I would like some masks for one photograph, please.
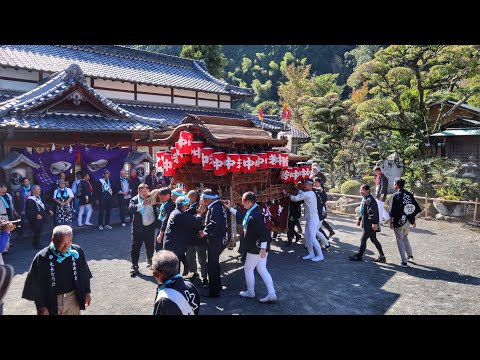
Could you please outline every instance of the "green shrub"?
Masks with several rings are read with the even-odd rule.
[[[376,184],[375,183],[375,176],[364,176],[363,179],[364,183],[368,184],[369,185],[371,189],[375,189]],[[373,190],[372,191],[373,193]]]
[[[346,180],[341,186],[341,193],[344,194],[355,195],[359,195],[359,190],[361,183],[356,180]]]

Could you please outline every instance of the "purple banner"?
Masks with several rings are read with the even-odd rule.
[[[94,180],[97,181],[102,177],[104,168],[110,170],[110,178],[112,183],[117,183],[126,158],[130,152],[130,148],[119,148],[107,149],[104,147],[91,147],[87,146],[87,151],[83,145],[81,156],[83,165]]]
[[[78,146],[71,147],[67,146],[62,150],[46,151],[39,153],[33,150],[31,155],[26,149],[23,154],[28,158],[41,166],[37,169],[32,169],[36,181],[40,186],[43,194],[52,191],[57,180],[59,172],[64,172],[66,173],[75,165],[76,161]]]

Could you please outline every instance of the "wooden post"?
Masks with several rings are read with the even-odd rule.
[[[478,200],[479,202],[478,196],[475,201],[475,204],[473,218],[473,223],[477,222],[476,221],[477,213]]]
[[[427,218],[428,216],[428,195],[429,194],[425,193],[425,211],[424,218]]]

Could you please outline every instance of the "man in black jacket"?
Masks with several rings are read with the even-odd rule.
[[[297,243],[301,237],[301,235],[295,231],[295,227],[301,216],[301,207],[304,202],[303,201],[295,202],[290,200],[289,207],[288,227],[287,238],[287,246],[291,246],[293,238],[294,237],[296,238],[295,243]],[[300,180],[296,185],[296,191],[295,195],[303,189],[303,184]]]
[[[264,282],[268,292],[267,296],[258,300],[261,302],[273,302],[277,300],[272,278],[266,267],[267,263],[267,257],[270,246],[271,238],[268,230],[265,225],[263,213],[256,203],[256,195],[252,192],[245,192],[242,197],[242,204],[246,211],[243,215],[242,223],[244,231],[244,241],[247,254],[244,269],[247,286],[247,290],[240,292],[240,296],[248,298],[255,298],[255,292],[254,288],[255,284],[254,270],[256,269]],[[225,206],[230,209],[229,202]]]
[[[375,197],[378,207],[379,214],[379,218],[380,222],[386,221],[387,223],[390,219],[390,217],[384,206],[385,205],[386,197],[388,193],[388,180],[387,178],[379,166],[374,167],[374,172],[376,176],[376,182]]]
[[[227,213],[219,199],[219,195],[210,189],[204,189],[201,199],[202,204],[208,207],[207,215],[206,216],[205,228],[199,232],[199,237],[207,237],[208,266],[209,290],[203,296],[210,297],[219,297],[222,288],[221,279],[220,264],[219,259],[220,255],[226,246],[228,237],[227,228]]]
[[[379,230],[379,216],[377,203],[374,198],[370,193],[370,186],[364,183],[360,188],[360,193],[363,197],[362,203],[360,206],[360,216],[357,222],[357,226],[362,225],[363,233],[361,240],[361,245],[358,253],[350,257],[350,260],[355,261],[361,261],[364,251],[369,237],[379,252],[380,256],[373,261],[384,263],[386,262],[382,247],[376,237],[376,234]]]
[[[162,203],[159,210],[158,221],[159,219],[158,225],[160,229],[155,243],[155,251],[160,251],[163,247],[162,243],[163,241],[164,233],[166,229],[168,223],[168,219],[171,213],[175,209],[175,205],[171,197],[171,191],[168,187],[164,187],[160,189],[159,196]]]
[[[72,228],[67,225],[61,225],[53,228],[51,244],[36,254],[29,269],[21,298],[34,301],[37,308],[38,315],[80,315],[80,310],[85,310],[85,307],[90,305],[91,301],[90,279],[92,275],[90,271],[83,251],[78,245],[72,244],[73,234]]]
[[[121,226],[126,227],[126,216],[130,201],[133,196],[136,196],[138,189],[138,185],[141,183],[137,183],[135,191],[133,191],[131,182],[130,181],[125,170],[120,170],[120,176],[119,181],[113,185],[113,189],[116,196],[119,209],[120,218],[121,222]],[[133,192],[136,195],[132,195]]]
[[[173,251],[177,256],[181,260],[185,258],[187,249],[193,242],[194,237],[202,227],[202,221],[201,216],[205,211],[200,206],[196,211],[195,215],[186,212],[189,206],[190,202],[188,197],[181,196],[176,199],[176,209],[170,214],[164,235],[163,248],[165,250]],[[185,267],[186,261],[183,261]]]
[[[141,246],[144,242],[147,258],[147,267],[151,269],[152,263],[152,259],[154,252],[154,245],[155,227],[158,215],[155,207],[150,204],[149,191],[147,184],[140,184],[138,187],[138,195],[134,197],[130,200],[129,209],[130,215],[132,219],[131,224],[132,229],[131,256],[132,265],[130,273],[133,277],[139,272],[139,268],[138,264]]]
[[[155,168],[152,167],[150,171],[150,174],[145,177],[145,181],[144,182],[148,185],[150,190],[152,191],[152,190],[156,189],[159,183],[155,174],[156,174],[156,172]]]
[[[421,212],[421,208],[415,199],[412,193],[404,190],[405,181],[401,178],[396,178],[394,181],[394,187],[397,192],[391,196],[389,204],[390,206],[390,226],[394,231],[402,262],[401,263],[401,267],[408,267],[407,261],[413,261],[413,255],[411,246],[408,238],[410,223],[414,228],[416,227],[415,216]]]
[[[48,209],[47,205],[42,201],[41,195],[41,189],[39,185],[34,185],[31,187],[32,195],[28,197],[25,203],[25,211],[26,217],[29,223],[33,233],[33,245],[36,249],[40,249],[40,239],[43,227],[46,221],[47,213],[53,216],[53,211]]]
[[[184,280],[178,272],[179,265],[179,261],[177,257],[173,252],[166,250],[160,250],[154,255],[152,268],[153,274],[159,285],[156,292],[156,296],[154,306],[153,315],[198,315],[200,306],[200,296],[197,289],[189,282]]]

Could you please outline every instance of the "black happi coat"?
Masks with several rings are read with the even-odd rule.
[[[165,288],[171,288],[177,291],[185,297],[192,309],[195,315],[199,315],[200,303],[200,296],[198,291],[194,285],[187,281],[186,282],[183,278],[179,278],[171,283],[166,285]],[[154,306],[153,315],[183,315],[179,307],[175,302],[170,299],[163,297],[157,300],[157,294]]]
[[[374,197],[369,193],[368,196],[364,198],[363,205],[364,209],[363,214],[359,218],[362,222],[362,227],[366,233],[372,231],[372,224],[379,224],[379,215],[378,206],[376,201]],[[378,228],[377,232],[381,230]]]
[[[175,210],[175,205],[171,199],[169,200],[168,200],[166,204],[163,208],[161,212],[162,219],[159,224],[161,224],[160,226],[160,230],[163,231],[165,231],[167,226],[169,217],[172,211]]]
[[[260,246],[262,242],[267,242],[267,246],[266,251],[268,252],[270,249],[270,244],[271,240],[270,233],[267,228],[264,220],[264,216],[259,206],[250,213],[248,220],[246,231],[244,231],[244,248],[246,252],[253,254],[259,254],[260,250]],[[242,225],[246,211],[237,211],[236,216],[236,222]]]
[[[45,209],[38,205],[35,201],[31,199],[27,199],[25,203],[25,210],[26,216],[29,222],[33,222],[37,221],[39,222],[43,222],[46,220],[49,208],[43,199],[42,201],[45,207]],[[42,220],[37,220],[36,218],[37,214],[42,216]]]
[[[196,217],[185,212],[183,214],[180,210],[176,209],[170,214],[167,224],[164,237],[164,250],[169,250],[174,252],[179,257],[185,253],[187,249],[187,247],[193,244],[193,239],[202,227],[202,221],[200,217]]]
[[[205,228],[204,230],[207,234],[207,238],[209,242],[213,241],[217,244],[221,244],[224,248],[227,244],[228,239],[227,236],[227,222],[226,211],[223,206],[221,202],[217,201],[208,209],[206,216]]]
[[[423,210],[421,208],[415,199],[412,193],[408,192],[403,189],[401,189],[392,195],[391,209],[390,214],[393,219],[393,225],[395,229],[402,226],[406,223],[407,219],[411,224],[415,224],[415,216]]]
[[[52,281],[50,269],[51,264],[57,264],[56,257],[50,248],[46,247],[37,253],[33,260],[26,279],[22,295],[22,297],[28,300],[35,301],[37,308],[44,307],[48,308],[50,315],[58,314],[55,286],[52,286]],[[77,268],[77,280],[72,279],[78,302],[81,310],[85,310],[85,298],[86,294],[91,292],[90,287],[90,279],[92,275],[89,268],[83,251],[78,245],[72,244],[71,248],[79,252],[79,258],[75,260]],[[71,260],[70,257],[63,261]]]
[[[94,192],[93,194],[94,189],[92,184],[83,179],[82,179],[78,185],[77,188],[77,193],[76,195],[79,200],[80,205],[85,205],[94,203],[92,202],[93,198]],[[92,191],[90,191],[90,187],[91,187]],[[86,197],[88,197],[88,201],[87,201]]]

